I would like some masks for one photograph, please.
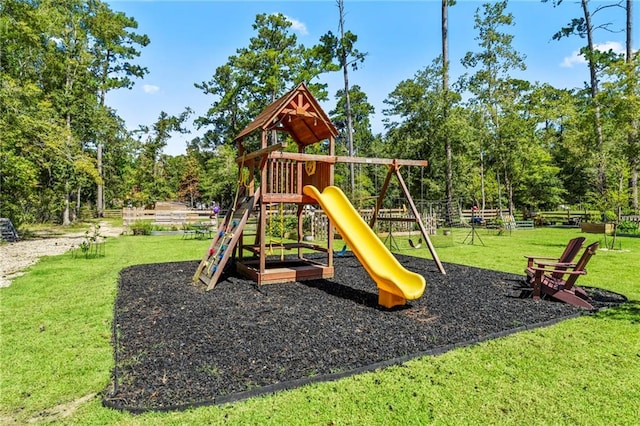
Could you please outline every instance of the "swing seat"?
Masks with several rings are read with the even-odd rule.
[[[408,240],[409,244],[412,248],[417,249],[421,248],[422,244],[422,239],[420,238],[417,243],[418,244],[414,243],[411,239]]]
[[[345,255],[347,249],[347,245],[345,244],[341,250],[337,252],[333,253],[336,255],[334,256],[341,257]]]

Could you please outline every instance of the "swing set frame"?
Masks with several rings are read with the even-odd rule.
[[[388,166],[388,171],[381,190],[378,197],[373,215],[370,221],[369,226],[373,229],[377,221],[406,222],[410,222],[417,223],[422,237],[422,241],[426,242],[428,248],[440,272],[445,274],[444,268],[429,237],[426,229],[422,221],[421,216],[415,204],[408,188],[400,171],[401,166],[415,166],[426,167],[429,162],[420,160],[404,160],[395,159],[383,162]],[[380,212],[385,197],[391,181],[394,176],[397,178],[400,188],[406,199],[410,209],[412,216],[404,217],[392,217],[380,216]],[[420,248],[419,245],[414,245],[410,239],[410,244],[415,248]]]

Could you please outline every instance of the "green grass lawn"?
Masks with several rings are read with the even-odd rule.
[[[206,407],[180,412],[133,415],[102,407],[100,394],[109,386],[113,359],[111,324],[119,270],[129,265],[199,259],[208,246],[208,241],[183,240],[178,236],[154,237],[122,237],[107,240],[106,257],[93,259],[73,259],[70,254],[43,259],[9,287],[0,289],[0,420],[2,424],[57,421],[67,424],[320,424],[607,424],[626,425],[637,424],[640,417],[640,336],[640,238],[620,238],[622,251],[599,251],[589,264],[589,274],[578,283],[609,289],[626,295],[632,302],[622,307],[562,322],[551,327],[524,332],[435,356],[420,358],[395,367],[327,383],[322,383],[223,406]],[[474,245],[461,244],[469,230],[454,230],[453,236],[433,236],[440,260],[522,274],[526,254],[558,256],[569,239],[581,233],[574,229],[537,229],[500,236],[479,230],[484,246],[476,239]],[[419,250],[410,249],[406,238],[397,240],[403,254],[430,257],[425,244]],[[588,243],[602,239],[599,235],[585,234]]]

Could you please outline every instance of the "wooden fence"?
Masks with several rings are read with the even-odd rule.
[[[124,208],[122,211],[123,224],[126,228],[137,221],[150,221],[153,225],[164,226],[180,226],[184,224],[192,224],[211,220],[211,212],[208,210],[153,210],[141,208]]]
[[[474,211],[470,209],[466,209],[461,211],[461,219],[470,224],[472,217],[480,218],[480,220],[484,222],[493,220],[509,213],[505,210],[495,209],[486,209],[482,211],[480,210],[476,211],[474,216]]]
[[[123,213],[122,209],[105,209],[103,212],[103,217],[106,218],[121,218],[123,217]]]
[[[384,218],[409,218],[406,213],[400,209],[382,209],[379,213],[374,229],[375,233],[384,234],[391,232],[400,235],[408,235],[412,233],[420,234],[419,228],[416,222],[408,221],[385,221]],[[314,235],[317,240],[327,239],[327,231],[328,219],[322,210],[317,210],[310,214],[313,221]],[[423,223],[428,234],[432,235],[436,235],[436,216],[425,213],[422,217]],[[373,216],[373,209],[363,209],[359,211],[360,215],[366,223],[370,223]]]
[[[625,216],[621,216],[621,220],[624,221],[628,221],[633,222],[640,225],[640,215],[623,215]]]

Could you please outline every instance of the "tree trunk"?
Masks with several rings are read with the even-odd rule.
[[[99,178],[97,186],[96,203],[97,215],[98,219],[104,216],[104,187],[103,164],[103,155],[104,141],[100,138],[97,142],[97,153],[96,157],[98,176]],[[101,109],[104,109],[106,94],[107,90],[103,87],[100,91],[100,105]],[[102,84],[105,85],[108,77],[108,71],[109,67],[105,64],[102,69]],[[108,50],[106,63],[108,64],[112,53]]]
[[[631,173],[630,184],[633,210],[635,215],[639,215],[638,182],[639,166],[640,162],[638,146],[639,124],[632,116],[628,136],[628,140],[630,156],[630,163]],[[633,72],[632,27],[632,0],[626,0],[626,61],[629,67],[628,72]]]
[[[443,108],[443,121],[445,125],[445,130],[443,135],[444,139],[446,163],[446,203],[445,222],[447,226],[451,226],[453,214],[453,162],[451,141],[448,134],[447,127],[449,108],[449,77],[448,73],[449,69],[448,36],[448,4],[449,0],[442,0],[442,64],[443,68],[442,73],[443,94],[444,99]]]
[[[512,181],[508,174],[506,167],[505,166],[504,175],[505,188],[507,192],[508,212],[509,216],[514,216],[514,211],[513,190],[513,186]],[[500,213],[502,216],[502,211]]]
[[[481,166],[480,170],[481,186],[481,210],[484,211],[486,203],[485,187],[484,176],[484,156],[482,151],[480,152]]]
[[[633,163],[632,162],[631,169],[631,175],[630,184],[631,188],[632,204],[634,215],[639,215],[638,194],[638,170],[639,170],[637,157]]]
[[[65,196],[63,213],[62,224],[63,226],[67,226],[71,225],[70,214],[70,186],[71,186],[68,180],[66,180],[64,186],[65,190],[64,191],[64,196]]]
[[[71,225],[70,207],[71,185],[68,175],[65,179],[64,188],[64,198],[63,221],[63,226],[67,226]],[[71,116],[69,112],[66,116],[67,144],[66,150],[69,150],[69,157],[67,160],[71,162],[72,158],[71,147],[72,142],[71,129]],[[70,85],[70,78],[68,73],[66,83],[68,88]]]
[[[345,99],[345,104],[347,124],[347,142],[348,156],[354,156],[353,129],[352,115],[350,101],[347,56],[347,52],[344,46],[344,0],[337,0],[337,4],[339,9],[340,48],[340,61],[343,72]],[[353,201],[355,193],[355,170],[354,163],[349,163],[350,175],[350,183],[351,197]]]
[[[97,145],[97,168],[99,179],[97,186],[96,206],[97,212],[97,217],[102,218],[104,215],[104,206],[103,183],[103,173],[102,160],[103,148],[103,144],[100,140]]]
[[[76,191],[77,196],[76,201],[76,206],[75,210],[73,214],[73,220],[75,220],[80,217],[81,201],[81,186],[79,185]]]
[[[496,167],[496,177],[497,181],[498,197],[498,208],[501,213],[502,211],[502,192],[500,178],[500,172],[498,167]]]
[[[588,0],[581,0],[585,21],[589,55],[588,62],[590,74],[590,91],[594,109],[594,124],[596,132],[597,177],[596,186],[600,194],[604,194],[606,187],[606,164],[603,133],[601,119],[601,111],[597,97],[599,92],[596,65],[593,56],[594,52],[593,33],[593,29],[591,21],[591,15],[588,9]]]

